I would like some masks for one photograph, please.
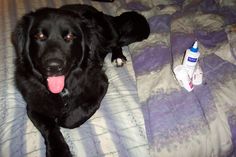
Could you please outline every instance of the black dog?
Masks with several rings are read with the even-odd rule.
[[[58,9],[52,8],[44,8],[27,14],[20,20],[15,29],[12,36],[12,41],[16,51],[16,68],[15,77],[17,87],[22,94],[27,104],[27,113],[32,122],[41,133],[45,140],[47,157],[68,157],[72,156],[66,143],[60,131],[59,127],[72,128],[78,127],[91,117],[99,107],[108,87],[108,80],[102,68],[104,58],[108,52],[112,52],[112,61],[117,62],[117,66],[121,66],[126,59],[122,52],[121,47],[137,41],[147,38],[150,32],[148,23],[144,17],[135,12],[127,12],[115,17],[110,16],[98,11],[93,7],[85,5],[67,5]]]

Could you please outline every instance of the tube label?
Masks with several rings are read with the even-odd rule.
[[[188,57],[188,61],[191,62],[197,62],[197,58]]]

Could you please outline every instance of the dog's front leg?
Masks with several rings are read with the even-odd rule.
[[[27,112],[28,116],[31,120],[35,126],[40,132],[44,138],[46,146],[46,156],[49,157],[72,157],[68,145],[67,145],[61,132],[60,133],[60,129],[56,124],[54,120],[48,117],[46,117],[36,112],[34,112],[28,109]]]
[[[112,50],[112,55],[111,62],[114,64],[116,65],[114,66],[121,67],[125,64],[127,60],[125,56],[123,55],[122,48],[120,47],[113,47]]]
[[[63,127],[72,129],[78,127],[88,120],[97,110],[99,108],[100,104],[91,105],[87,103],[84,103],[83,106],[87,106],[85,107],[80,107],[83,105],[76,107],[78,108],[74,108],[69,111],[68,112],[68,113],[59,119],[58,120],[58,124]]]

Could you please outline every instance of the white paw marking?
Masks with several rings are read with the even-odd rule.
[[[118,58],[114,60],[113,63],[115,66],[120,67],[124,65],[125,63],[125,61],[120,58]]]
[[[123,63],[122,59],[118,58],[117,58],[116,62],[118,66],[122,66],[123,64]]]

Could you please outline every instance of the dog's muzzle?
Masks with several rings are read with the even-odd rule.
[[[57,94],[61,92],[64,88],[65,80],[65,72],[66,66],[64,60],[59,58],[52,58],[45,60],[43,63],[43,72],[47,78],[47,84],[49,91],[55,94]]]
[[[58,74],[62,72],[65,66],[63,60],[59,59],[49,59],[45,61],[44,66],[46,71],[49,75],[52,74],[52,75],[54,74]]]

